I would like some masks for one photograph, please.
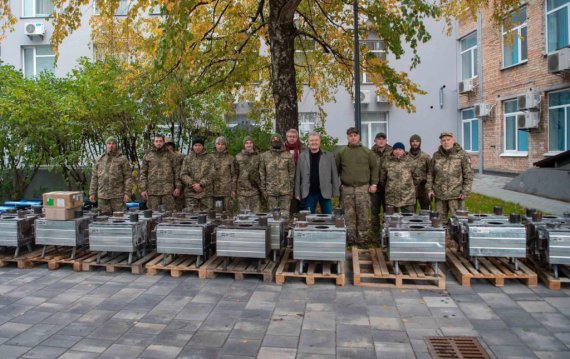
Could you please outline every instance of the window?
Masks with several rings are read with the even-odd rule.
[[[315,112],[300,112],[299,115],[299,131],[300,135],[308,134],[309,132],[313,131],[316,125],[317,119],[317,113]]]
[[[569,34],[568,21],[570,0],[547,0],[546,4],[547,48],[548,54],[569,45]]]
[[[366,47],[366,51],[373,56],[374,56],[381,60],[386,60],[386,53],[385,49],[384,42],[380,40],[370,40],[368,41],[361,41],[361,44]],[[361,83],[371,83],[371,80],[367,74],[363,69],[361,77]],[[366,57],[368,55],[365,55],[365,59]]]
[[[388,134],[388,112],[362,112],[361,117],[361,141],[363,145],[369,148],[374,144],[374,140],[375,136],[378,132],[382,132]]]
[[[504,153],[516,153],[525,154],[528,150],[528,132],[518,129],[517,115],[524,113],[520,111],[519,112],[517,100],[504,101]]]
[[[463,80],[476,77],[477,75],[477,33],[475,32],[460,40],[461,72],[461,79]]]
[[[47,17],[51,15],[54,9],[54,7],[51,0],[23,0],[23,17]]]
[[[26,78],[31,78],[36,77],[44,71],[53,72],[55,67],[55,56],[50,46],[39,46],[35,47],[23,47],[23,72]]]
[[[463,148],[466,151],[476,152],[480,149],[478,147],[478,143],[479,125],[478,118],[475,117],[473,109],[466,109],[461,112],[463,134],[462,132],[462,136]]]
[[[565,151],[569,149],[570,128],[569,118],[570,102],[570,89],[549,94],[549,112],[548,135],[549,151],[556,152]]]
[[[302,73],[306,74],[310,74],[312,70],[311,59],[312,61],[312,54],[316,48],[316,42],[312,39],[303,37],[299,37],[295,39],[295,49],[294,58],[295,66],[302,67]]]
[[[509,21],[510,29],[506,30],[503,28],[502,36],[503,42],[503,67],[508,67],[516,65],[526,61],[527,59],[527,35],[526,12],[526,7],[523,7],[512,13]]]

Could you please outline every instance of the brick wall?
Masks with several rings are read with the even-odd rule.
[[[531,1],[527,6],[527,62],[513,67],[502,69],[502,49],[501,30],[494,27],[490,20],[490,11],[484,11],[482,16],[483,88],[484,97],[482,102],[494,106],[492,114],[484,120],[483,127],[484,138],[482,147],[484,159],[484,169],[502,172],[520,173],[531,167],[532,163],[545,158],[544,154],[548,151],[548,117],[547,92],[557,88],[570,87],[570,76],[549,74],[547,67],[545,31],[545,8],[544,1]],[[504,155],[504,130],[503,101],[513,99],[529,90],[534,89],[541,97],[541,118],[539,128],[531,131],[528,138],[529,147],[528,156],[522,157],[515,157]],[[460,94],[459,104],[460,108],[470,107],[479,101],[479,82],[481,78],[481,73],[475,82],[477,85],[472,93],[466,94]],[[477,29],[476,20],[459,24],[459,39]],[[475,169],[477,154],[471,157]]]

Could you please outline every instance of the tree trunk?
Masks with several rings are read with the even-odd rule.
[[[270,0],[269,5],[269,11],[270,15],[269,24],[270,50],[272,69],[272,90],[275,103],[276,121],[276,131],[284,136],[287,130],[293,128],[298,129],[298,106],[297,99],[296,78],[294,60],[294,42],[296,33],[293,19],[294,11],[299,1],[285,0]]]

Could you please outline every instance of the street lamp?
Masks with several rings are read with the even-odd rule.
[[[353,4],[354,20],[354,63],[355,85],[355,90],[354,94],[355,98],[354,104],[355,108],[355,126],[361,134],[361,109],[360,86],[360,77],[359,54],[359,46],[358,13],[358,0],[354,0]]]

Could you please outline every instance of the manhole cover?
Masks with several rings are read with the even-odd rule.
[[[490,357],[480,344],[479,340],[475,337],[442,336],[438,337],[424,337],[430,354],[433,359],[442,358],[467,358],[472,359],[479,358],[490,359]]]

